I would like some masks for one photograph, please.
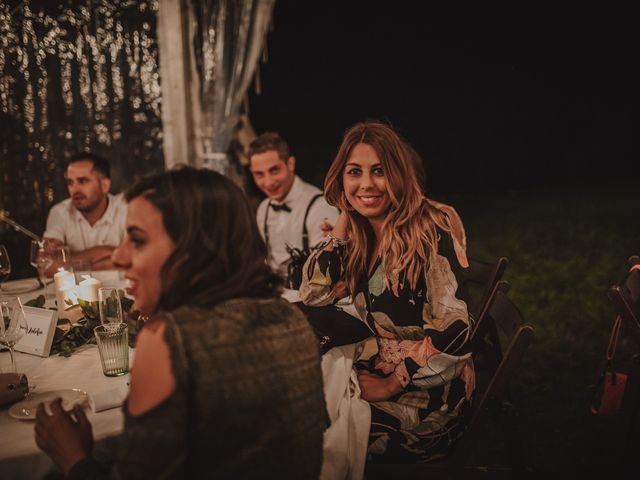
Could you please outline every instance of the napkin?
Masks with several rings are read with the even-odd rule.
[[[89,405],[94,413],[122,406],[126,400],[129,390],[129,382],[127,382],[111,388],[105,389],[89,395]]]

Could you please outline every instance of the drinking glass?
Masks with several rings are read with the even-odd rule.
[[[94,327],[94,332],[103,370],[104,375],[110,377],[115,377],[127,374],[129,370],[128,330],[127,323],[101,325]]]
[[[91,261],[87,259],[73,259],[71,262],[71,267],[73,272],[74,272],[76,284],[80,283],[84,279],[83,275],[87,275],[91,276],[92,272],[92,268]]]
[[[8,277],[11,272],[11,263],[5,247],[4,245],[0,245],[0,286],[4,280]]]
[[[45,246],[45,242],[41,241],[31,240],[30,263],[37,269],[40,282],[44,290],[45,298],[53,296],[54,295],[48,293],[46,285],[46,271],[54,263],[54,258]]]
[[[14,350],[15,344],[27,333],[28,327],[22,305],[18,296],[0,296],[0,345],[7,347],[10,353],[12,367],[12,371],[17,373]]]
[[[53,262],[57,269],[61,267],[68,271],[73,272],[74,267],[71,258],[69,247],[66,245],[60,245],[56,244],[52,245],[47,245],[45,240],[45,248],[49,253],[49,255],[53,258]]]
[[[121,302],[119,293],[117,288],[101,287],[98,291],[98,303],[100,315],[100,320],[103,325],[108,326],[123,323],[123,315]]]

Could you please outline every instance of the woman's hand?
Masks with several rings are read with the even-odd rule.
[[[73,416],[62,408],[61,399],[57,399],[50,403],[51,416],[46,413],[42,403],[37,408],[36,413],[35,436],[36,443],[54,462],[66,475],[77,462],[90,456],[93,445],[92,427],[81,406],[76,406],[73,410]]]
[[[390,398],[394,395],[400,392],[403,388],[397,376],[393,374],[383,377],[377,376],[365,371],[358,372],[358,380],[361,391],[361,398],[367,401],[372,402],[384,401]]]
[[[349,218],[348,213],[342,211],[339,215],[335,223],[330,230],[326,231],[326,235],[330,234],[334,237],[340,240],[347,240],[347,228],[349,224]],[[329,241],[323,251],[332,251],[334,247],[334,242]],[[322,225],[329,227],[330,225],[326,222]]]
[[[347,240],[347,228],[349,224],[349,214],[345,211],[341,211],[333,227],[332,234],[336,237],[342,240]]]
[[[320,229],[323,235],[324,236],[326,236],[333,231],[333,225],[328,222],[328,218],[325,217],[323,221],[319,226]]]

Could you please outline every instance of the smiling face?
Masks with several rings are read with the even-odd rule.
[[[81,160],[69,164],[65,175],[68,191],[73,204],[76,209],[83,213],[90,213],[99,208],[106,200],[109,189],[111,184],[110,179],[103,176],[95,169],[92,160]]]
[[[364,143],[358,143],[353,149],[345,165],[342,177],[344,192],[347,200],[355,210],[371,222],[383,220],[386,215],[391,203],[387,188],[387,183],[383,167],[377,154],[373,147]]]
[[[175,248],[175,244],[164,227],[162,213],[143,196],[135,197],[128,205],[127,220],[127,234],[118,248],[113,252],[112,261],[117,268],[122,270],[130,285],[127,292],[135,298],[134,308],[139,310],[144,314],[151,314],[156,311],[160,297],[162,285],[161,278],[161,269]]]
[[[256,184],[269,198],[278,201],[283,201],[291,189],[295,176],[295,159],[292,155],[285,161],[281,158],[276,150],[270,150],[260,153],[255,153],[251,156],[250,163],[250,169]]]

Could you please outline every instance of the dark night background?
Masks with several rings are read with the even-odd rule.
[[[320,186],[345,130],[359,120],[374,118],[389,121],[411,142],[425,160],[429,192],[436,193],[587,185],[616,184],[638,175],[639,169],[632,161],[631,114],[636,96],[630,92],[637,83],[630,11],[572,9],[564,12],[532,6],[529,10],[469,10],[463,7],[446,13],[412,2],[329,2],[314,3],[278,0],[274,9],[274,30],[268,36],[268,63],[261,65],[262,95],[250,94],[250,118],[257,132],[278,130],[289,142],[298,160],[298,173]]]

